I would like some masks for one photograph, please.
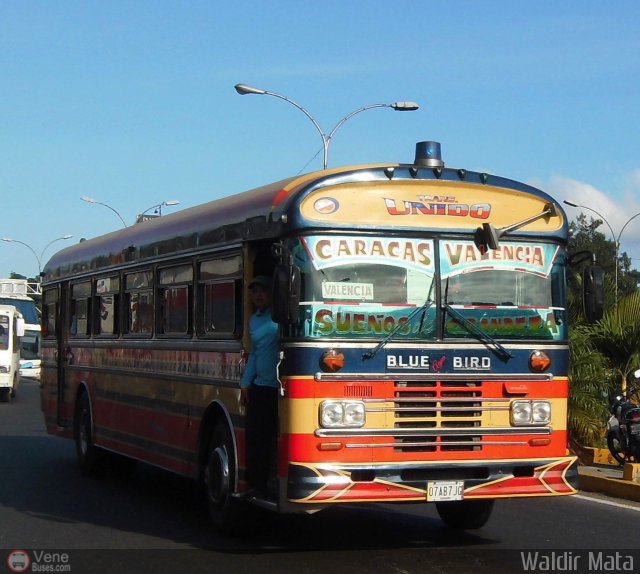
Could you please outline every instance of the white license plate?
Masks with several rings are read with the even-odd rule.
[[[432,501],[436,502],[441,501],[454,501],[463,499],[464,485],[464,481],[431,481],[427,483],[426,497],[427,501]]]

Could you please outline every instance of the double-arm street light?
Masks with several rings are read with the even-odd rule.
[[[163,206],[171,206],[178,205],[180,202],[176,200],[169,200],[167,201],[163,201],[160,203],[155,204],[147,209],[137,216],[136,223],[137,223],[143,220],[143,216],[148,212],[154,209],[158,209],[158,214],[161,215],[161,210]],[[86,196],[82,196],[80,199],[85,202],[94,204],[101,205],[109,209],[116,214],[122,223],[123,227],[128,227],[123,217],[116,209],[109,205],[96,200],[94,198]]]
[[[136,219],[136,222],[140,222],[144,220],[144,217],[146,213],[152,210],[157,210],[157,215],[160,216],[162,215],[162,206],[174,206],[179,204],[180,202],[176,200],[168,200],[152,206],[148,208],[139,214]]]
[[[109,205],[105,203],[100,202],[93,198],[88,196],[82,196],[80,199],[85,202],[94,204],[101,205],[109,209],[116,214],[122,223],[123,227],[128,227],[124,219],[118,211]]]
[[[32,246],[25,242],[16,239],[5,237],[0,238],[1,241],[21,244],[26,247],[32,252],[36,259],[38,264],[38,279],[40,278],[40,274],[42,271],[42,259],[47,248],[55,242],[63,240],[67,240],[73,237],[73,235],[64,235],[64,236],[54,239],[45,245],[45,246],[39,254],[34,250]]]
[[[326,169],[328,164],[328,154],[330,142],[337,131],[346,121],[355,115],[369,109],[378,108],[391,108],[397,111],[414,111],[420,108],[417,103],[408,101],[406,102],[382,103],[368,105],[355,110],[343,117],[327,135],[307,109],[284,95],[243,84],[238,84],[234,86],[238,94],[243,95],[251,94],[272,96],[283,100],[294,106],[305,114],[313,124],[320,135],[322,139],[323,147],[323,169]]]
[[[572,202],[574,201],[564,200],[564,203],[572,207],[586,209],[594,213],[606,224],[610,231],[614,241],[615,253],[615,300],[616,306],[618,299],[618,265],[620,242],[621,236],[628,224],[637,217],[640,216],[640,212],[636,213],[625,222],[617,236],[616,235],[612,227],[603,215],[594,209],[590,207]]]

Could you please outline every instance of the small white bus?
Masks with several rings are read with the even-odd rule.
[[[14,306],[4,305],[0,305],[0,402],[7,402],[16,395],[16,391],[19,384],[20,376],[19,372],[20,366],[20,356],[21,340],[25,333],[25,323],[21,314]]]
[[[40,346],[41,330],[39,309],[35,299],[40,299],[40,284],[30,282],[25,279],[4,279],[0,280],[0,305],[12,305],[21,313],[25,323],[25,334],[21,341],[20,375],[35,379],[40,379]]]

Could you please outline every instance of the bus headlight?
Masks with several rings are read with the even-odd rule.
[[[551,405],[549,401],[542,401],[516,400],[511,403],[511,424],[514,426],[522,426],[536,424],[548,424],[551,420]]]
[[[364,426],[366,420],[365,407],[363,401],[347,401],[330,400],[321,402],[319,411],[320,425],[324,428],[358,428]]]
[[[547,401],[532,401],[532,422],[546,424],[550,422],[551,418],[551,404]]]

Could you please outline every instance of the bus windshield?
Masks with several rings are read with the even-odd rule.
[[[35,301],[31,299],[23,299],[8,297],[0,297],[0,304],[14,306],[22,315],[26,324],[40,325],[40,321]]]
[[[394,339],[433,339],[436,333],[435,305],[425,305],[433,295],[432,287],[435,270],[433,254],[434,240],[367,236],[307,236],[296,240],[292,250],[295,264],[301,268],[302,288],[298,336],[344,338],[383,338],[397,328]],[[409,321],[413,311],[425,307],[422,317]]]
[[[566,338],[564,275],[564,255],[556,244],[503,242],[497,250],[481,252],[474,242],[374,236],[314,235],[292,240],[290,248],[302,279],[300,314],[294,336],[320,338],[382,339],[393,332],[393,339],[434,340],[438,334],[437,308],[453,308],[455,312],[443,314],[443,338],[478,338],[478,331],[469,328],[471,322],[486,335],[503,340],[542,339],[562,340]],[[441,274],[440,306],[432,285],[437,270]],[[439,251],[438,269],[434,252]]]
[[[490,250],[483,253],[472,242],[454,241],[445,241],[440,244],[440,263],[442,282],[442,295],[444,302],[488,336],[499,339],[543,339],[562,340],[567,338],[564,281],[565,257],[556,244],[503,242],[496,250]],[[470,338],[474,336],[462,322],[449,315],[445,320],[444,336]]]
[[[5,350],[9,349],[9,318],[3,314],[0,318],[0,350]]]

